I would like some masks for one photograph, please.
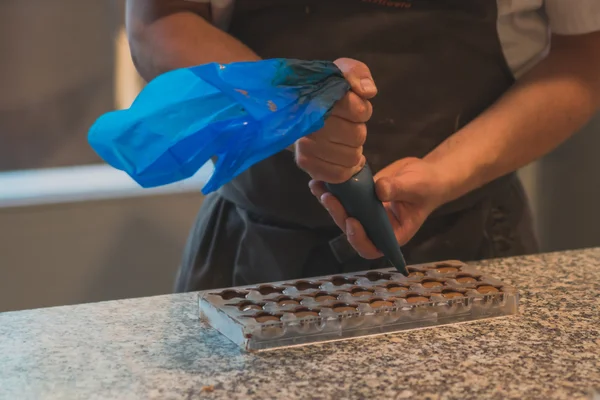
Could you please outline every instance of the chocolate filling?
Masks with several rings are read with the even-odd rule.
[[[460,283],[473,283],[477,281],[473,276],[469,275],[459,275],[456,279],[457,282]]]
[[[321,285],[321,283],[305,281],[298,281],[294,286],[300,291],[308,290],[309,289],[318,289]]]
[[[350,291],[352,296],[357,297],[364,296],[368,296],[372,294],[373,292],[374,291],[365,288],[359,287],[358,288],[354,288]]]
[[[271,286],[269,285],[261,285],[257,289],[261,295],[268,295],[274,293],[283,293],[284,289],[285,288]]]
[[[341,276],[336,276],[331,279],[331,283],[332,282],[334,286],[340,286],[348,284],[354,284],[358,280],[350,278]]]
[[[390,292],[396,292],[407,291],[408,289],[407,287],[399,285],[400,284],[389,284],[386,286],[386,290]]]
[[[243,292],[234,290],[226,290],[218,294],[225,300],[230,300],[236,298],[245,298],[247,294],[247,292]]]
[[[254,316],[255,320],[260,323],[275,321],[279,321],[280,320],[280,316],[275,315],[267,313],[259,313]]]
[[[331,308],[336,312],[338,313],[349,312],[355,312],[357,311],[357,307],[356,306],[352,306],[348,304],[340,303],[336,304]]]
[[[409,303],[428,302],[430,298],[418,295],[413,295],[411,296],[407,296],[406,301]]]
[[[437,272],[442,273],[452,273],[460,271],[458,270],[460,269],[454,266],[441,264],[436,267]]]
[[[321,292],[315,296],[315,300],[318,302],[324,302],[333,300],[337,300],[337,296],[323,292]]]
[[[238,309],[242,311],[257,310],[262,310],[262,306],[263,305],[248,301],[246,301],[237,305]]]
[[[459,292],[451,291],[446,291],[441,294],[445,297],[451,299],[453,298],[464,297],[464,294]]]
[[[409,273],[408,277],[420,277],[425,276],[425,273],[411,268],[408,269]]]
[[[294,315],[298,318],[311,317],[317,317],[319,316],[319,312],[306,308],[301,308],[294,311]]]
[[[390,280],[392,277],[392,275],[388,273],[385,273],[374,271],[366,273],[365,277],[371,281],[386,280]]]
[[[482,294],[496,293],[500,292],[498,291],[500,290],[495,287],[488,285],[477,286],[477,291]]]
[[[421,283],[423,287],[428,288],[440,287],[444,286],[444,283],[438,281],[432,280],[428,280],[426,281],[422,281],[422,283]]]
[[[373,308],[388,307],[390,307],[395,306],[393,305],[395,304],[390,301],[388,301],[380,299],[377,299],[370,302],[370,306]]]
[[[299,305],[300,303],[299,301],[291,298],[284,298],[278,301],[278,305],[282,306],[295,305]]]

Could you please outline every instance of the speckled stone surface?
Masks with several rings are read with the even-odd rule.
[[[483,262],[478,268],[518,287],[522,296],[519,316],[277,351],[255,355],[243,353],[223,336],[198,322],[196,294],[165,296],[0,314],[0,399],[230,399],[267,398],[300,399],[359,398],[376,399],[591,399],[593,390],[600,390],[600,249],[586,250]]]

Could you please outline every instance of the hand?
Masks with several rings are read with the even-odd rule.
[[[416,158],[408,158],[397,161],[382,170],[374,176],[377,196],[382,201],[390,219],[397,239],[400,245],[406,244],[415,234],[430,214],[441,205],[445,203],[446,183],[442,173],[436,169],[435,164]],[[321,202],[328,211],[338,226],[346,233],[348,241],[363,258],[370,259],[380,258],[382,254],[368,238],[362,225],[355,218],[349,218],[341,203],[332,194],[327,191],[323,182],[312,180],[309,184],[311,191]]]
[[[335,63],[351,86],[351,90],[335,105],[323,128],[309,136],[299,139],[295,144],[295,157],[297,165],[314,179],[330,183],[341,183],[349,179],[364,166],[363,145],[366,139],[367,131],[365,123],[370,119],[372,112],[372,106],[368,100],[376,95],[377,90],[367,66],[359,61],[348,59],[337,59]]]

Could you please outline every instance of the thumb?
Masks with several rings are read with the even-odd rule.
[[[383,177],[376,181],[375,186],[377,197],[383,202],[403,201],[414,202],[418,201],[420,197],[415,184],[405,179],[401,176],[395,177]]]
[[[352,91],[364,99],[372,99],[377,93],[377,89],[370,71],[366,64],[356,60],[347,58],[340,58],[333,62],[340,69],[344,76],[351,86]]]

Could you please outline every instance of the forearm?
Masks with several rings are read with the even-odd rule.
[[[600,107],[600,34],[596,33],[577,39],[558,37],[553,38],[553,49],[548,57],[515,84],[499,101],[462,129],[450,137],[424,158],[431,161],[445,177],[447,184],[447,202],[455,199],[497,178],[522,167],[549,152],[584,126]]]
[[[212,25],[208,20],[210,19],[210,8],[208,4],[188,2],[181,0],[127,0],[126,17],[126,26],[133,60],[141,76],[148,81],[160,74],[175,69],[212,62],[226,63],[238,61],[251,61],[260,59],[253,51],[236,39]]]

